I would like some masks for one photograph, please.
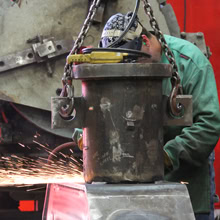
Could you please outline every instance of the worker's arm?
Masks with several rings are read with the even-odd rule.
[[[172,162],[173,168],[174,170],[179,167],[181,161],[185,162],[190,165],[199,166],[208,158],[210,154],[213,150],[218,140],[220,132],[220,118],[219,105],[216,86],[214,75],[211,65],[205,64],[203,68],[199,68],[193,64],[187,69],[185,69],[185,74],[190,71],[190,77],[183,76],[183,82],[184,94],[191,94],[193,97],[193,124],[191,127],[187,127],[183,128],[181,134],[177,136],[170,140],[165,144],[164,149],[168,155]]]

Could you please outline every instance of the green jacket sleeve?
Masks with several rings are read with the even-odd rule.
[[[186,76],[183,76],[182,81],[183,88],[184,90],[184,94],[191,94],[193,97],[193,125],[190,127],[180,128],[181,131],[178,135],[171,139],[165,144],[164,149],[167,153],[172,161],[174,170],[178,169],[180,165],[180,161],[186,162],[187,164],[195,166],[199,166],[208,158],[210,154],[213,150],[218,140],[220,132],[220,120],[219,105],[216,86],[214,74],[211,65],[207,64],[200,68],[195,65],[190,65],[185,69],[184,74],[187,72],[190,73]],[[174,128],[169,128],[171,133],[179,130]]]
[[[74,131],[72,138],[75,143],[78,143],[79,139],[81,138],[83,134],[83,130],[79,128],[75,128]]]

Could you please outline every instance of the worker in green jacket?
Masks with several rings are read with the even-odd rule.
[[[165,141],[164,150],[167,156],[165,179],[174,182],[186,182],[187,186],[197,220],[210,219],[209,214],[211,209],[210,202],[211,198],[210,187],[209,156],[213,151],[219,138],[220,130],[220,119],[219,104],[214,74],[210,62],[196,46],[189,42],[175,37],[164,35],[165,39],[175,58],[178,68],[184,95],[193,95],[193,125],[190,127],[179,127],[175,126],[169,127],[165,127],[164,136]],[[161,45],[154,34],[147,31],[140,23],[137,18],[131,27],[129,31],[115,47],[122,47],[132,49],[140,50],[151,55],[151,59],[147,58],[140,58],[138,62],[152,62],[169,63],[162,49]],[[126,27],[132,14],[123,15],[118,13],[112,16],[105,25],[100,43],[100,47],[107,47],[118,39]],[[169,96],[172,88],[170,79],[163,80],[163,94]]]

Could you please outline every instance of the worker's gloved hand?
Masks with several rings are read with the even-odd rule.
[[[81,129],[76,128],[74,131],[72,138],[73,140],[78,146],[80,150],[83,150],[83,130]]]
[[[167,152],[164,150],[163,149],[164,155],[164,160],[165,170],[167,171],[171,171],[173,169],[173,165],[172,161],[169,156]]]
[[[80,150],[82,151],[83,149],[83,137],[81,137],[78,139],[78,143],[77,143]]]

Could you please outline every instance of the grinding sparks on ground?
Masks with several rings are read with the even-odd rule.
[[[21,147],[25,148],[25,145],[20,143],[18,143]]]
[[[43,184],[51,183],[76,182],[83,183],[84,181],[82,173],[79,168],[75,163],[69,162],[67,163],[63,160],[56,162],[50,162],[50,164],[47,164],[47,160],[44,158],[40,158],[36,160],[24,158],[20,158],[14,155],[10,157],[3,157],[0,159],[0,163],[4,164],[5,168],[1,168],[0,173],[0,186],[18,185]]]
[[[23,186],[39,184],[72,182],[70,183],[83,183],[84,179],[82,173],[82,163],[81,159],[77,159],[71,155],[65,155],[64,153],[60,152],[53,154],[51,150],[40,143],[36,143],[39,145],[48,153],[53,155],[54,160],[49,160],[43,157],[39,157],[38,159],[34,159],[26,157],[20,157],[16,155],[12,155],[5,157],[0,157],[0,186]],[[25,145],[19,143],[20,147],[25,147]]]
[[[186,185],[190,183],[187,182],[182,181],[179,183]]]

